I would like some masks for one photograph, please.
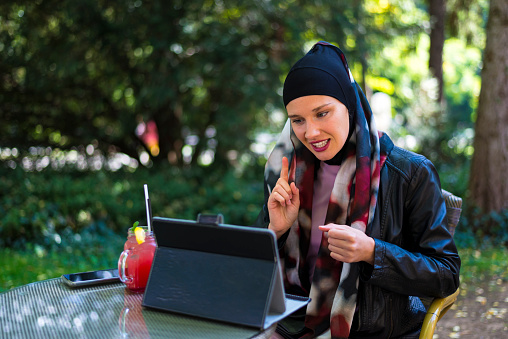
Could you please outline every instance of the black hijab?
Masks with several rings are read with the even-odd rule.
[[[348,110],[349,120],[349,130],[348,137],[345,144],[347,144],[353,132],[355,124],[354,118],[356,114],[356,97],[352,82],[352,78],[344,66],[342,55],[337,52],[336,47],[322,44],[316,44],[305,56],[295,63],[288,74],[284,83],[283,96],[284,105],[287,106],[289,102],[297,98],[310,95],[325,95],[335,98],[345,105]],[[333,165],[340,165],[343,159],[345,147],[343,147],[333,158],[324,162]]]

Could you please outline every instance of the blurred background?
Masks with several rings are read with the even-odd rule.
[[[0,292],[33,281],[57,277],[64,273],[115,267],[128,229],[136,221],[146,224],[143,184],[148,184],[154,215],[194,220],[199,212],[222,213],[229,224],[252,225],[263,202],[263,167],[286,118],[281,96],[283,79],[291,66],[316,42],[323,39],[339,46],[347,56],[354,76],[369,98],[379,128],[387,132],[398,145],[425,155],[436,165],[444,188],[464,198],[465,207],[455,236],[464,262],[463,283],[493,278],[507,279],[508,191],[503,174],[508,164],[506,127],[508,112],[506,72],[499,72],[507,67],[508,41],[501,37],[504,0],[324,0],[318,1],[276,0],[174,0],[170,1],[128,0],[3,0],[0,5],[0,268]]]

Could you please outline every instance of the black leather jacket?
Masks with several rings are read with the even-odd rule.
[[[455,292],[459,285],[460,259],[452,237],[446,227],[446,208],[441,192],[439,177],[432,163],[425,157],[395,146],[388,136],[384,135],[380,141],[382,149],[386,150],[388,156],[382,169],[377,206],[373,221],[367,232],[375,241],[375,261],[373,266],[364,262],[359,263],[361,271],[357,309],[351,329],[350,338],[417,338],[425,315],[425,309],[419,297],[445,297]],[[262,213],[263,217],[258,219],[266,228],[268,219],[265,206]],[[280,247],[286,239],[284,235],[279,240]]]

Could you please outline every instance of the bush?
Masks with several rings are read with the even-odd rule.
[[[180,169],[168,165],[150,168],[139,168],[133,172],[121,170],[116,172],[67,170],[57,171],[48,168],[40,172],[24,172],[20,167],[14,170],[0,166],[0,245],[24,249],[29,242],[45,248],[63,246],[65,240],[85,231],[105,234],[109,232],[124,236],[127,229],[136,221],[146,224],[143,185],[148,183],[154,216],[195,220],[198,213],[222,213],[228,224],[249,225],[254,222],[263,201],[263,175],[262,166],[257,164],[240,177],[233,169],[222,171],[199,167]],[[460,247],[477,247],[483,244],[508,245],[508,212],[481,214],[465,201],[462,216],[457,228],[456,241]]]
[[[112,234],[110,229],[91,227],[83,230],[80,234],[63,234],[59,246],[53,245],[48,248],[39,245],[27,244],[24,249],[0,248],[0,267],[2,267],[2,275],[0,275],[0,292],[31,282],[59,277],[63,274],[113,268],[117,267],[117,262],[125,241],[125,236]]]
[[[263,201],[262,170],[254,171],[258,174],[249,179],[237,175],[231,170],[227,172],[215,172],[202,168],[191,168],[183,170],[168,165],[152,169],[140,168],[134,172],[124,171],[111,172],[101,171],[82,172],[74,170],[57,171],[49,169],[38,172],[25,172],[19,168],[15,169],[0,168],[0,215],[0,245],[24,249],[29,242],[46,247],[57,246],[67,238],[92,229],[124,235],[127,229],[136,221],[146,224],[143,184],[148,184],[154,216],[169,217],[183,219],[196,219],[197,213],[223,213],[226,223],[244,225],[253,224]]]
[[[486,214],[481,212],[478,208],[468,207],[467,201],[465,208],[457,229],[457,242],[466,247],[477,247],[504,246],[508,246],[508,209],[505,209],[499,212],[492,211]]]

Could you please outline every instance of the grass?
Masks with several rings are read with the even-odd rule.
[[[465,287],[469,285],[473,286],[479,282],[494,279],[500,279],[504,281],[508,280],[508,248],[501,246],[494,246],[496,247],[483,248],[479,249],[473,248],[463,248],[458,250],[462,261],[461,274],[461,286]]]
[[[39,246],[28,246],[28,249],[21,251],[8,248],[0,249],[0,266],[2,274],[0,276],[0,292],[32,282],[58,277],[65,273],[88,271],[116,267],[118,258],[123,248],[124,237],[120,236],[110,235],[99,239],[87,238],[83,241],[47,250]],[[498,246],[485,249],[465,248],[458,249],[462,260],[461,281],[462,287],[471,286],[478,282],[494,278],[508,280],[508,248]]]

